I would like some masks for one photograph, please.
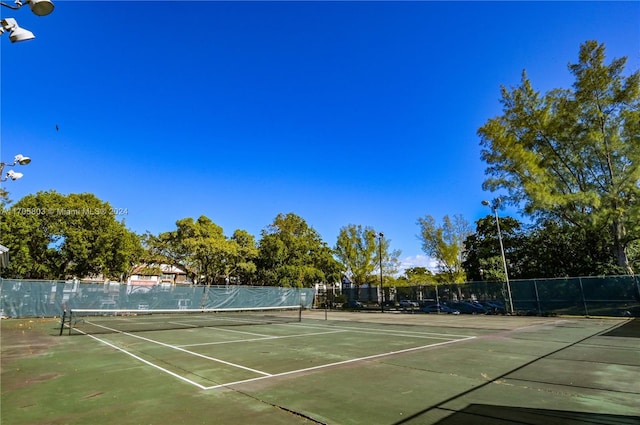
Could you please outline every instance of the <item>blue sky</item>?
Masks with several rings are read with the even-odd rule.
[[[56,0],[53,14],[37,18],[26,6],[18,11],[1,8],[2,17],[12,17],[37,36],[33,41],[11,44],[6,33],[1,39],[1,159],[9,163],[18,152],[33,158],[20,181],[3,183],[14,202],[31,193],[53,189],[64,194],[89,192],[123,211],[127,227],[138,233],[171,231],[177,219],[206,215],[230,234],[240,228],[257,236],[280,213],[294,213],[304,218],[333,247],[340,227],[357,223],[384,232],[407,266],[425,264],[416,220],[428,214],[440,221],[444,215],[462,214],[470,224],[490,213],[480,202],[500,195],[482,192],[485,165],[481,160],[477,129],[500,112],[500,85],[518,85],[523,68],[538,91],[570,86],[573,81],[566,64],[576,62],[580,44],[591,39],[606,43],[608,59],[627,55],[629,72],[640,67],[640,2],[352,2],[66,1]],[[507,209],[500,214],[517,215],[517,209]]]

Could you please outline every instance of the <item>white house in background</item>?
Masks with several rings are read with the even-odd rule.
[[[188,278],[186,270],[180,267],[173,265],[163,264],[157,265],[154,264],[150,265],[140,265],[135,267],[127,280],[127,293],[148,292],[154,287],[158,286],[162,289],[167,290],[176,285],[189,285],[193,282]]]
[[[6,246],[0,245],[0,268],[4,268],[8,266],[9,258],[9,250]]]

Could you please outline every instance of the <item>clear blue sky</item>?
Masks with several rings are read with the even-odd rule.
[[[485,165],[481,160],[477,128],[500,112],[499,85],[516,86],[524,68],[538,91],[572,85],[567,63],[576,62],[580,44],[591,39],[606,43],[608,58],[629,56],[628,71],[640,68],[640,2],[350,2],[56,1],[53,14],[37,18],[26,6],[18,11],[1,8],[2,17],[12,17],[37,35],[35,40],[10,45],[7,33],[1,37],[1,159],[8,163],[18,152],[33,158],[20,181],[3,183],[14,202],[31,193],[53,189],[64,194],[89,192],[128,213],[119,217],[135,233],[171,231],[177,219],[207,215],[229,235],[241,228],[257,236],[280,213],[292,212],[302,217],[333,247],[340,228],[349,224],[371,226],[391,239],[391,248],[400,249],[406,266],[424,264],[416,219],[428,214],[440,221],[444,215],[461,214],[471,223],[491,212],[480,203],[497,195],[481,191]]]

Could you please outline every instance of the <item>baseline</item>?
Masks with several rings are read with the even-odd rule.
[[[188,350],[182,347],[205,345],[208,343],[180,346],[172,345],[131,333],[121,331],[100,325],[98,325],[112,332],[128,336],[198,357],[255,373],[262,376],[242,380],[207,386],[198,383],[158,365],[114,344],[90,334],[82,333],[103,344],[113,348],[160,371],[203,390],[211,390],[266,379],[296,374],[358,362],[362,362],[379,358],[461,342],[477,338],[476,336],[467,336],[457,335],[458,339],[452,339],[450,334],[424,333],[408,331],[388,330],[375,331],[351,327],[345,327],[324,332],[279,336],[254,338],[243,340],[220,342],[212,344],[280,339],[281,338],[304,337],[325,334],[348,332],[355,332],[382,335],[393,333],[397,336],[436,339],[446,339],[446,341],[366,356],[300,369],[273,374]],[[325,326],[292,325],[298,327],[327,329],[331,327]],[[280,326],[287,326],[286,323]]]
[[[254,378],[231,382],[203,388],[205,390],[212,390],[230,386],[262,380],[269,378],[274,378],[317,370],[325,368],[329,368],[351,363],[361,362],[383,357],[391,356],[408,352],[421,350],[433,347],[451,344],[477,338],[476,336],[469,336],[458,340],[453,340],[405,349],[383,353],[347,360],[321,365],[290,371]]]

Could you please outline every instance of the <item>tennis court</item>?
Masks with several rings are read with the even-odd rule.
[[[181,329],[121,330],[111,326],[107,332],[56,337],[59,322],[34,322],[21,331],[16,322],[3,320],[2,424],[87,423],[154,424],[177,423],[332,424],[579,423],[639,423],[637,401],[640,394],[640,348],[635,320],[546,317],[462,316],[414,314],[330,312],[305,310],[300,321],[290,320],[261,324],[251,321],[241,325],[201,325],[201,317],[174,317]],[[6,360],[5,355],[16,354],[38,336],[47,343],[35,355]],[[142,324],[150,319],[144,314],[124,320]]]
[[[119,329],[154,329],[159,326],[155,315],[108,317],[90,317],[81,323],[85,329],[98,329],[100,335],[86,334],[100,343],[117,350],[164,373],[203,390],[210,390],[253,381],[274,378],[401,354],[466,340],[476,336],[436,332],[399,325],[382,328],[365,324],[328,323],[315,321],[294,323],[289,316],[266,323],[258,323],[248,314],[245,320],[242,310],[239,315],[216,317],[219,313],[159,315],[162,328],[175,326],[180,332],[173,329],[127,332]]]

